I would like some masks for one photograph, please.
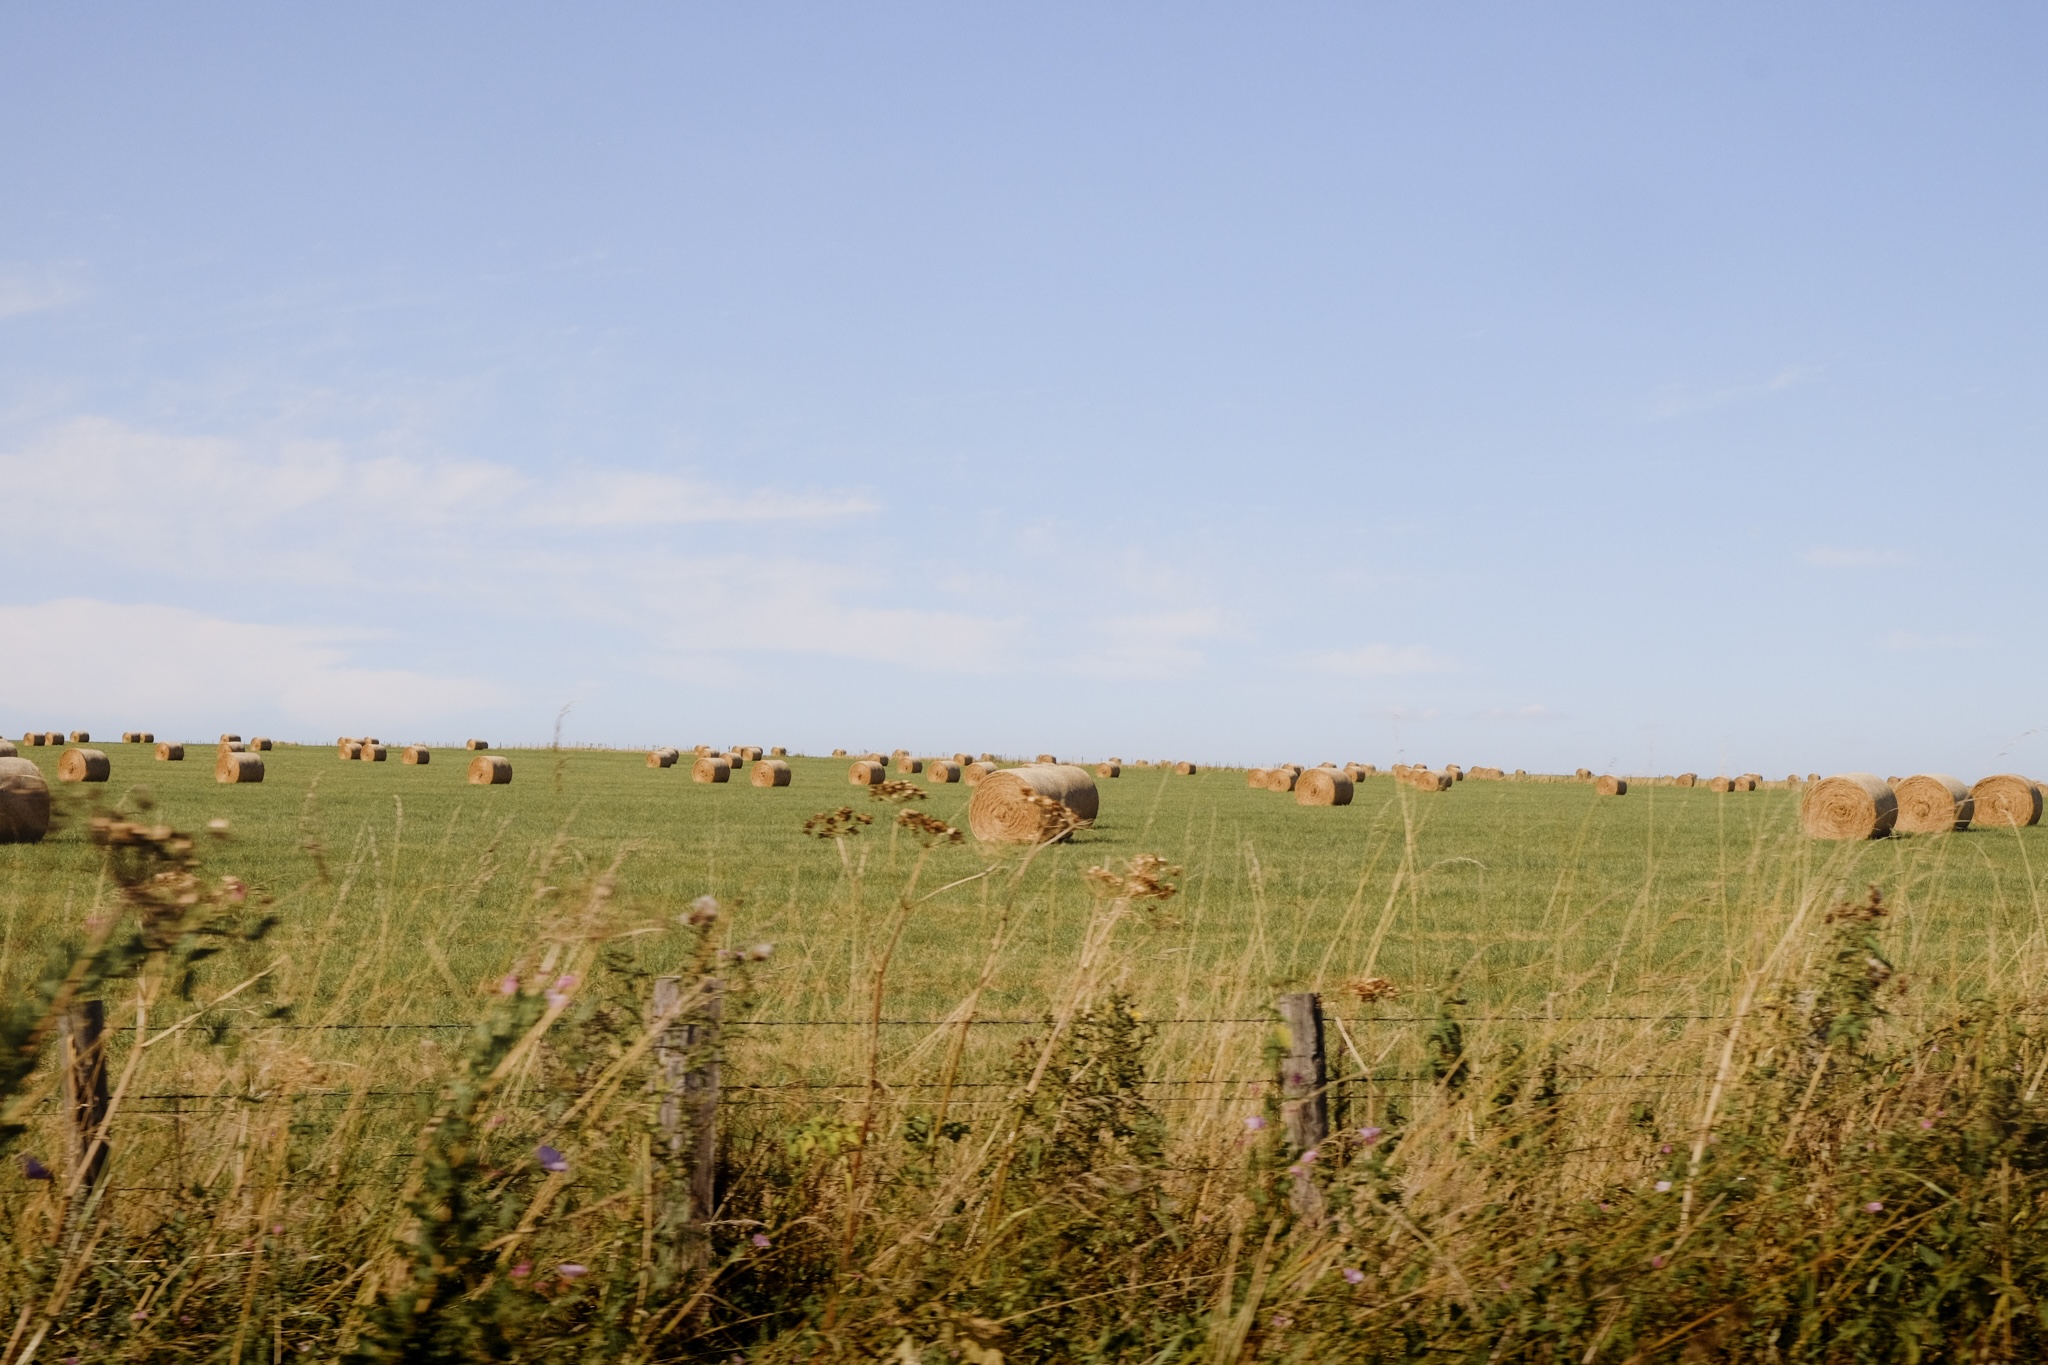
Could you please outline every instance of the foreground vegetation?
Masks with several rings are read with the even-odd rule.
[[[1816,847],[1793,834],[1792,794],[1649,791],[1603,802],[1584,787],[1473,783],[1430,797],[1367,782],[1352,808],[1307,811],[1227,774],[1127,774],[1074,844],[998,855],[948,838],[966,793],[872,801],[817,761],[786,791],[696,788],[629,755],[519,753],[513,787],[466,789],[455,769],[394,771],[287,749],[258,789],[150,770],[150,792],[113,788],[43,847],[2,849],[11,1175],[0,1176],[2,1358],[1213,1360],[2025,1359],[2044,1348],[2042,936],[2034,830]],[[718,1215],[707,1227],[685,1220],[654,1090],[650,981],[663,972],[725,989]],[[1288,1148],[1274,1086],[1276,992],[1319,989],[1330,1018],[1335,1132],[1309,1155]],[[102,1183],[66,1147],[52,1020],[75,995],[107,1002],[112,1108]],[[845,804],[853,817],[802,831],[807,817]]]

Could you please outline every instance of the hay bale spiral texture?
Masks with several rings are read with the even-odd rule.
[[[884,764],[875,760],[861,759],[850,765],[848,779],[851,785],[868,787],[877,786],[886,780],[887,770]]]
[[[962,780],[965,785],[976,786],[989,775],[999,770],[993,762],[978,761],[962,767]]]
[[[961,764],[947,760],[934,760],[929,766],[926,774],[928,782],[935,785],[956,784],[962,780],[963,768]]]
[[[1354,785],[1351,779],[1339,771],[1321,767],[1304,772],[1296,782],[1295,791],[1297,804],[1304,806],[1343,806],[1351,803],[1354,792]]]
[[[1974,804],[1969,787],[1954,776],[1946,774],[1914,774],[1893,786],[1898,808],[1895,830],[1904,833],[1952,832],[1967,829],[1973,818]]]
[[[1890,786],[1871,772],[1832,775],[1808,788],[1802,801],[1800,814],[1803,831],[1812,838],[1835,840],[1859,840],[1883,837],[1892,831],[1898,815],[1898,802]]]
[[[1120,764],[1113,762],[1104,762],[1097,765],[1095,771],[1097,776],[1106,779],[1115,779],[1120,777],[1121,768]]]
[[[265,775],[265,765],[260,755],[243,749],[238,751],[224,748],[217,755],[215,774],[217,782],[223,784],[241,784],[262,783]]]
[[[790,786],[792,771],[787,762],[777,759],[760,759],[753,764],[750,780],[754,787],[777,788]]]
[[[50,826],[51,799],[47,783],[35,762],[17,757],[0,757],[0,843],[35,843],[46,835]]]
[[[1084,769],[1072,764],[1036,764],[989,773],[978,785],[969,805],[969,824],[975,838],[987,842],[1037,843],[1049,836],[1048,811],[1031,798],[1035,797],[1060,804],[1079,822],[1092,822],[1099,812],[1099,794],[1092,776]]]
[[[508,758],[495,755],[479,754],[468,765],[467,780],[470,785],[509,785],[513,777],[513,768]]]
[[[1991,828],[2030,827],[2039,823],[2043,809],[2042,791],[2031,780],[2015,774],[2005,774],[1984,778],[1971,788],[1975,824]]]
[[[67,783],[99,783],[108,781],[111,770],[110,760],[103,751],[91,748],[74,747],[66,750],[60,759],[58,769],[59,781]]]
[[[721,756],[707,756],[698,756],[693,763],[691,773],[693,782],[700,784],[728,783],[732,770],[730,764]]]

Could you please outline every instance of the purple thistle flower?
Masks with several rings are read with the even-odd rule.
[[[1882,1212],[1884,1207],[1883,1202],[1874,1200],[1864,1204],[1864,1211],[1868,1213],[1874,1214]]]
[[[1300,1154],[1297,1164],[1305,1166],[1314,1163],[1319,1157],[1318,1149],[1310,1148]]]
[[[1250,1132],[1257,1132],[1263,1130],[1267,1125],[1267,1121],[1261,1116],[1256,1115],[1245,1118],[1245,1128]]]
[[[1359,1136],[1366,1145],[1372,1145],[1382,1136],[1383,1130],[1376,1126],[1369,1126],[1359,1130]]]
[[[1655,1183],[1653,1188],[1656,1193],[1666,1193],[1670,1191],[1672,1187],[1672,1182],[1668,1180],[1662,1180]]]
[[[1342,1272],[1344,1278],[1349,1284],[1356,1285],[1363,1283],[1366,1277],[1362,1269],[1351,1267],[1345,1267]]]
[[[25,1178],[34,1181],[49,1181],[53,1179],[53,1174],[45,1165],[32,1155],[24,1155],[22,1159],[23,1163],[23,1171]]]
[[[536,1150],[536,1157],[542,1169],[551,1173],[566,1173],[570,1165],[564,1153],[550,1145],[543,1144]]]
[[[501,980],[499,984],[499,993],[503,996],[511,996],[516,994],[519,988],[519,980],[516,975],[507,973]]]
[[[1667,1258],[1663,1255],[1657,1255],[1652,1257],[1650,1263],[1653,1269],[1660,1269],[1664,1268],[1667,1262]]]
[[[580,1278],[588,1273],[588,1267],[577,1263],[562,1263],[557,1266],[557,1272],[563,1279],[573,1281]]]
[[[514,1265],[509,1272],[513,1279],[523,1279],[530,1275],[532,1267],[530,1262],[521,1262]]]
[[[755,1233],[750,1238],[751,1245],[759,1249],[768,1249],[772,1245],[769,1237],[762,1233]]]

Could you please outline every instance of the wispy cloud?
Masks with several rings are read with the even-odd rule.
[[[1455,661],[1426,646],[1418,645],[1397,646],[1375,643],[1352,649],[1326,652],[1312,656],[1311,664],[1324,671],[1352,676],[1375,677],[1449,671],[1456,666]]]
[[[1889,651],[1899,652],[1954,651],[1975,648],[1985,643],[1985,638],[1978,635],[1929,635],[1901,629],[1889,632],[1880,639],[1881,647]]]
[[[76,268],[69,265],[0,265],[0,320],[61,307],[78,299],[83,293]]]
[[[1807,551],[1803,558],[1809,563],[1820,567],[1840,569],[1894,566],[1908,563],[1906,556],[1896,550],[1865,548],[1848,548],[1829,546],[1817,546]]]
[[[1818,366],[1790,365],[1766,379],[1712,388],[1681,384],[1665,385],[1653,392],[1648,408],[1648,418],[1653,421],[1670,420],[1772,396],[1811,383],[1824,372]]]

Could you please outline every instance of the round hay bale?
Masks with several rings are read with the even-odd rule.
[[[930,783],[936,785],[959,783],[962,779],[963,767],[960,763],[947,760],[934,760],[927,768],[927,778]]]
[[[1199,767],[1191,762],[1183,761],[1173,764],[1173,771],[1178,775],[1196,775]]]
[[[1740,791],[1757,791],[1760,786],[1760,779],[1749,775],[1735,779],[1734,789]]]
[[[1678,775],[1674,780],[1674,786],[1682,788],[1690,788],[1696,786],[1698,779],[1695,773],[1688,772]]]
[[[167,742],[160,742],[155,745],[155,757],[157,761],[175,762],[184,760],[185,752],[183,745]]]
[[[136,741],[136,736],[135,732],[121,732],[121,743],[131,743]]]
[[[1266,790],[1281,793],[1293,791],[1299,779],[1301,770],[1293,765],[1284,765],[1267,771]]]
[[[777,788],[790,786],[792,771],[786,762],[776,759],[762,759],[754,763],[750,779],[754,787]]]
[[[140,732],[138,738],[139,742],[146,744],[151,744],[155,743],[153,732]]]
[[[1974,806],[1969,787],[1953,776],[1945,774],[1915,774],[1892,785],[1897,807],[1894,831],[1904,833],[1952,832],[1967,829],[1972,820]]]
[[[1342,806],[1350,804],[1353,798],[1354,788],[1352,781],[1342,773],[1328,768],[1319,767],[1302,774],[1295,786],[1296,803],[1303,806]]]
[[[68,742],[74,745],[89,744],[91,739],[89,732],[82,730],[69,731]]]
[[[41,744],[41,740],[39,732],[30,731],[23,734],[21,738],[21,743],[25,745],[33,746]]]
[[[480,739],[468,739],[465,744],[466,749],[476,752],[487,751],[490,747],[487,741]]]
[[[62,783],[100,783],[109,780],[111,766],[107,755],[99,749],[74,747],[67,750],[59,759],[58,778]]]
[[[273,741],[265,736],[249,740],[248,749],[252,752],[266,752],[273,750]]]
[[[1717,776],[1709,780],[1707,784],[1709,790],[1716,793],[1724,793],[1732,791],[1734,787],[1733,779],[1723,776]]]
[[[980,754],[976,761],[985,763],[998,764],[999,760],[997,756],[992,753],[985,752]]]
[[[238,734],[223,733],[219,737],[220,743],[238,743],[242,742],[242,737]]]
[[[1401,780],[1411,787],[1419,791],[1432,792],[1448,791],[1453,784],[1449,774],[1420,767],[1411,767]]]
[[[735,746],[733,751],[749,762],[756,762],[763,758],[765,753],[764,749],[759,746]]]
[[[471,760],[467,773],[467,780],[470,785],[507,785],[512,782],[513,770],[509,759],[501,756],[480,754]]]
[[[1097,777],[1108,779],[1115,779],[1120,777],[1121,765],[1115,762],[1105,762],[1097,764],[1095,771]]]
[[[42,739],[43,744],[48,747],[58,747],[63,745],[67,742],[63,733],[53,731],[44,733]]]
[[[962,768],[962,780],[965,785],[976,786],[988,776],[999,770],[993,762],[977,761]]]
[[[246,784],[263,782],[265,774],[265,766],[261,756],[246,749],[237,751],[222,749],[217,756],[215,776],[218,783],[227,784]]]
[[[728,751],[715,756],[724,760],[734,772],[743,771],[747,765],[748,759],[743,754],[737,751]]]
[[[782,758],[786,758],[788,753],[786,747],[782,746],[773,746],[768,751],[769,757]]]
[[[1610,775],[1602,775],[1595,782],[1596,792],[1601,795],[1612,796],[1627,795],[1629,787],[1626,779]]]
[[[2042,816],[2043,802],[2041,790],[2027,778],[2012,773],[1983,778],[1972,787],[1971,794],[1974,805],[1974,822],[1980,826],[1994,828],[2035,826]]]
[[[951,761],[963,768],[974,761],[973,755],[964,753],[956,753],[951,756]]]
[[[1590,780],[1593,776],[1591,770],[1583,767],[1574,770],[1574,777],[1580,780]]]
[[[412,766],[425,766],[430,764],[431,758],[431,751],[425,745],[408,745],[402,752],[401,762],[405,765]]]
[[[969,824],[975,838],[987,842],[1036,843],[1045,839],[1049,831],[1048,812],[1031,798],[1036,797],[1057,802],[1081,822],[1093,822],[1099,810],[1099,794],[1093,779],[1084,768],[1069,764],[1038,764],[992,772],[979,783],[969,805]]]
[[[1264,768],[1252,768],[1247,771],[1247,788],[1258,790],[1264,790],[1269,776],[1269,770]]]
[[[680,757],[678,750],[663,747],[652,750],[647,754],[645,762],[647,767],[665,769],[674,765]]]
[[[344,761],[356,761],[361,757],[362,745],[353,741],[339,747],[339,757]]]
[[[851,785],[870,787],[880,785],[886,780],[887,770],[884,764],[875,760],[863,759],[854,762],[849,768],[848,779]]]
[[[360,747],[358,756],[360,761],[367,762],[383,762],[387,760],[387,749],[382,743],[368,742]]]
[[[1058,760],[1054,755],[1046,753],[1042,753],[1036,756],[1035,763],[1039,765],[1058,765]]]
[[[836,758],[842,758],[846,757],[848,751],[843,748],[836,748],[831,751],[830,756]]]
[[[693,782],[700,784],[728,783],[733,769],[723,756],[699,756],[694,760],[691,771]]]
[[[1808,773],[1805,780],[1810,783],[1821,781],[1821,776],[1818,772]]]
[[[223,741],[217,747],[219,752],[248,752],[249,746],[243,743]]]
[[[0,757],[0,843],[33,843],[43,839],[50,827],[51,800],[47,783],[35,762],[17,757]]]
[[[895,762],[896,771],[900,774],[918,774],[923,772],[924,764],[922,760],[906,755],[897,758]]]
[[[1852,773],[1833,775],[1809,787],[1802,800],[1800,814],[1802,828],[1809,837],[1833,840],[1860,840],[1884,837],[1893,830],[1898,814],[1898,804],[1891,787],[1873,773]]]
[[[14,741],[8,740],[0,740],[0,757],[10,758],[17,757],[19,752],[18,748]]]

